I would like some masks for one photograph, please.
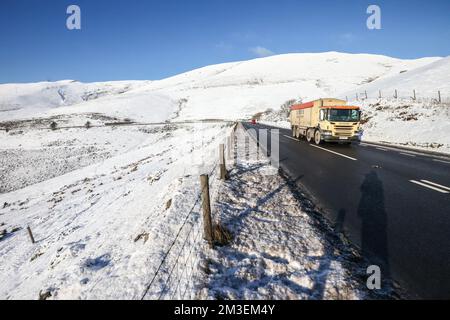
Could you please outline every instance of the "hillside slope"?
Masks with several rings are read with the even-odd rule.
[[[362,92],[366,92],[369,98],[379,97],[380,90],[382,97],[393,97],[395,89],[399,98],[413,98],[413,90],[415,90],[417,100],[431,98],[438,99],[438,90],[442,93],[444,100],[450,100],[450,56],[449,56],[411,70],[404,70],[400,73],[387,76],[370,83],[362,85],[357,88],[363,98]],[[355,97],[355,91],[352,90],[344,94],[351,98]]]
[[[64,81],[55,83],[13,84],[0,85],[0,120],[8,120],[12,117],[19,118],[34,116],[43,116],[52,107],[51,114],[85,112],[99,112],[111,115],[128,113],[130,117],[135,116],[139,119],[153,120],[153,117],[145,117],[149,113],[155,113],[153,100],[166,100],[175,105],[174,115],[181,119],[192,119],[213,118],[228,119],[247,118],[256,113],[271,108],[277,108],[286,101],[294,98],[306,100],[324,96],[335,96],[342,92],[351,90],[366,83],[377,81],[394,76],[405,70],[413,70],[439,60],[441,58],[426,58],[414,60],[403,60],[377,55],[328,52],[324,53],[305,53],[287,54],[245,61],[208,66],[162,80],[149,82],[114,82],[83,84],[78,82]],[[31,112],[24,112],[25,108],[32,108]]]
[[[354,93],[348,92],[344,94],[354,99],[349,103],[361,105],[364,113],[364,118],[368,121],[365,125],[365,140],[386,142],[450,153],[450,104],[450,56],[421,67],[395,75],[389,76],[369,84],[364,85],[358,88],[361,98],[366,91],[368,98],[356,102]],[[438,90],[441,94],[441,102],[438,101]],[[397,89],[397,98],[392,97]],[[378,98],[381,90],[382,99]],[[415,89],[416,99],[413,99],[414,93]]]
[[[44,82],[20,84],[4,84],[0,85],[0,119],[10,120],[16,118],[26,118],[38,116],[49,109],[73,105],[98,99],[104,97],[113,96],[117,96],[141,85],[149,83],[149,81],[120,81],[89,83],[83,83],[71,80],[64,80],[55,82]]]
[[[154,82],[135,91],[157,91],[186,101],[179,115],[181,119],[212,118],[230,119],[247,118],[258,112],[271,108],[277,108],[286,101],[292,99],[301,99],[306,100],[326,96],[335,96],[342,92],[372,81],[386,78],[398,74],[403,70],[412,70],[438,60],[440,58],[427,58],[415,60],[402,60],[378,55],[358,54],[349,54],[333,52],[309,54],[287,54],[241,62],[210,66],[160,81]]]

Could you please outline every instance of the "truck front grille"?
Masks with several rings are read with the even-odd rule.
[[[340,125],[336,125],[335,127],[336,131],[339,130],[352,130],[353,127],[351,126]]]
[[[353,131],[353,127],[351,126],[345,126],[341,125],[339,126],[335,126],[335,132],[336,136],[345,136],[349,137],[352,136]]]
[[[336,132],[335,135],[338,136],[346,137],[350,137],[352,136],[352,132]]]

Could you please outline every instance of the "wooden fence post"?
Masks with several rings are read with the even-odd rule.
[[[413,93],[413,99],[415,102],[416,98],[416,92],[414,88]]]
[[[394,95],[394,99],[395,97],[397,100],[398,94],[397,89],[395,89]]]
[[[441,102],[441,93],[442,92],[438,91],[438,100],[440,104]]]
[[[226,168],[224,150],[224,144],[220,144],[219,147],[219,156],[220,174],[220,179],[222,180],[226,180],[226,174],[227,176]]]
[[[202,196],[201,194],[202,202],[203,219],[204,229],[204,238],[209,244],[211,248],[213,245],[213,235],[212,228],[211,209],[210,205],[209,184],[209,177],[206,173],[200,176]]]
[[[33,245],[35,242],[35,240],[30,227],[28,226],[27,225],[27,230],[32,243]]]
[[[227,137],[227,143],[226,152],[227,156],[226,157],[226,161],[231,162],[232,160],[232,137],[233,133],[231,133],[230,136]]]
[[[382,98],[382,94],[380,89],[379,91],[379,96],[380,100]]]
[[[365,89],[365,98],[367,101],[368,98],[367,91]]]

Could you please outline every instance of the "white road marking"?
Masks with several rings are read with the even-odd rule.
[[[416,157],[416,155],[402,152],[399,152],[399,154],[400,154],[411,157]]]
[[[310,146],[326,151],[343,157],[354,161],[358,161],[356,160],[358,159],[354,158],[348,156],[334,151],[324,148],[311,144],[310,145]]]
[[[450,191],[450,188],[436,183],[426,180],[421,179],[422,182],[430,184],[443,189]]]
[[[291,139],[295,141],[300,141],[297,139],[286,135],[282,135],[285,137]]]
[[[431,186],[421,182],[413,180],[408,180],[411,182],[415,184],[420,185],[424,187],[428,188],[441,193],[450,193],[450,192]]]
[[[450,164],[450,161],[439,160],[437,159],[433,159],[433,161],[439,162],[443,163]]]
[[[380,148],[381,147],[376,147],[376,149],[383,151],[390,151],[388,149]]]
[[[387,150],[391,150],[396,151],[402,150],[402,152],[398,152],[405,155],[418,155],[426,157],[430,157],[434,156],[429,154],[423,153],[421,153],[420,150],[415,151],[403,150],[399,148],[397,148],[393,146],[384,146],[380,147],[383,148]],[[377,147],[379,146],[366,144],[362,142],[358,145],[368,147],[372,147],[379,148]]]

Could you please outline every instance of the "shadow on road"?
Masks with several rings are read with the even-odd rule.
[[[361,193],[361,198],[358,207],[358,215],[361,220],[361,247],[362,255],[375,263],[380,267],[382,279],[386,281],[390,282],[390,269],[388,261],[389,257],[387,233],[388,222],[385,207],[383,185],[376,172],[372,170],[370,173],[366,174],[364,181],[360,187]]]

